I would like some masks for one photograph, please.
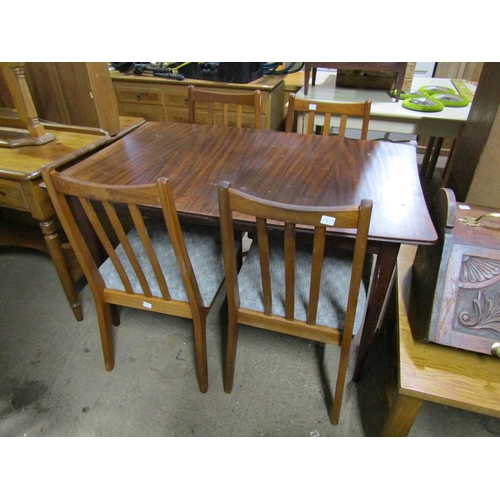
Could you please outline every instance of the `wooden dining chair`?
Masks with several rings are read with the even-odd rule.
[[[243,117],[244,107],[251,108],[253,115],[253,128],[257,129],[261,129],[261,94],[259,89],[252,92],[232,93],[206,90],[190,85],[188,89],[189,123],[197,123],[197,108],[197,103],[203,103],[204,110],[208,108],[208,118],[199,121],[206,124],[207,120],[209,125],[216,125],[220,123],[224,126],[235,126],[240,129],[244,126]],[[201,105],[198,109],[200,111]]]
[[[228,330],[224,386],[225,392],[230,393],[233,387],[239,323],[316,341],[341,346],[341,351],[334,400],[330,415],[331,422],[336,425],[339,421],[352,338],[362,327],[366,302],[366,290],[362,281],[372,205],[371,200],[362,200],[360,206],[324,207],[299,206],[272,202],[233,189],[229,183],[223,182],[218,186],[220,219],[228,304]],[[256,236],[238,274],[233,234],[233,212],[253,217],[256,222]],[[355,239],[354,253],[347,256],[334,251],[333,244],[325,245],[327,226],[349,230]],[[276,231],[276,226],[280,220],[284,231]],[[311,234],[303,233],[305,228],[310,228]],[[301,231],[295,231],[300,224]]]
[[[206,339],[206,317],[224,278],[220,232],[218,228],[180,223],[175,207],[170,182],[162,177],[155,184],[131,186],[101,185],[75,180],[51,168],[43,170],[42,175],[54,207],[91,288],[95,301],[106,370],[111,371],[114,367],[114,354],[112,324],[119,325],[116,305],[193,319],[198,385],[201,392],[208,391],[208,377]],[[99,259],[92,250],[90,243],[94,232],[103,248],[105,259]],[[152,207],[161,207],[161,211],[153,217],[145,217],[144,210],[148,206],[150,216]]]
[[[315,120],[316,115],[324,115],[322,135],[330,135],[331,120],[333,116],[340,118],[338,137],[345,137],[348,119],[352,117],[362,118],[360,139],[367,139],[371,107],[371,99],[364,102],[331,102],[317,101],[306,99],[297,99],[295,94],[290,94],[289,98],[285,132],[293,132],[295,127],[296,114],[300,112],[304,113],[304,119],[308,122],[304,132],[308,134],[312,134],[316,133]]]

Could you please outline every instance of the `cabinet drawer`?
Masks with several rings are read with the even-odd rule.
[[[118,87],[115,91],[118,103],[137,103],[162,106],[162,94],[160,90],[150,89],[146,88],[132,87],[128,88]]]
[[[164,114],[164,108],[160,106],[127,104],[119,103],[119,111],[121,116],[142,117],[149,121],[157,121],[161,122],[165,121]]]
[[[21,185],[18,183],[13,181],[3,180],[0,179],[0,205],[6,207],[24,210],[28,210],[28,206],[22,192]]]
[[[188,92],[187,87],[180,86],[178,87],[168,86],[164,91],[163,97],[165,106],[182,107],[188,107]]]
[[[169,122],[173,122],[188,123],[189,121],[188,111],[187,106],[185,109],[181,108],[171,107],[165,107],[165,121]]]

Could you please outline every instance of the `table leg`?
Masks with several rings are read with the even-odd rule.
[[[429,137],[428,144],[419,170],[419,174],[425,176],[425,178],[430,179],[432,178],[434,173],[435,167],[439,158],[444,138],[440,137]]]
[[[405,76],[405,71],[398,70],[395,83],[396,93],[395,98],[397,103],[400,99],[401,94]]]
[[[372,280],[370,295],[369,295],[365,320],[357,356],[353,380],[357,383],[361,378],[364,365],[369,348],[377,332],[379,324],[390,286],[397,260],[400,244],[394,243],[382,242],[379,248]]]
[[[424,175],[426,173],[432,153],[436,139],[436,137],[428,137],[428,142],[419,172],[420,175]]]
[[[445,138],[439,137],[436,140],[430,161],[425,171],[425,178],[430,179],[432,178],[434,173],[435,167],[439,158],[440,153],[444,139]]]
[[[83,320],[83,314],[69,269],[61,244],[61,242],[55,228],[54,220],[51,218],[39,222],[40,226],[46,242],[49,253],[54,263],[56,270],[73,313],[77,321]]]
[[[405,437],[408,435],[416,417],[423,403],[423,400],[409,396],[404,395],[397,393],[395,395],[382,429],[381,434],[382,437]]]
[[[305,63],[304,68],[304,95],[307,96],[308,92],[309,83],[310,73],[311,67],[309,63]]]

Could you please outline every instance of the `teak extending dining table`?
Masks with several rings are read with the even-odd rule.
[[[373,210],[369,234],[369,251],[377,255],[363,332],[360,342],[355,378],[359,379],[368,348],[376,332],[401,243],[416,245],[435,243],[437,236],[426,206],[419,179],[415,147],[387,142],[353,140],[264,130],[229,128],[178,123],[148,122],[141,127],[94,155],[64,170],[64,175],[90,182],[120,185],[134,185],[154,182],[160,177],[167,177],[171,181],[177,209],[181,217],[190,218],[201,223],[218,225],[218,208],[217,185],[222,180],[229,181],[234,187],[259,197],[285,203],[322,206],[359,204],[362,198],[373,199]],[[333,237],[339,235],[349,242],[353,235],[332,229]],[[249,222],[241,219],[242,225]]]

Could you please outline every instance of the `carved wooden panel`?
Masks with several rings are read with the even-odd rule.
[[[439,304],[439,315],[434,331],[429,333],[429,340],[444,344],[490,354],[492,344],[500,340],[500,250],[488,249],[456,244],[451,239],[449,244],[453,245],[446,272],[442,299]]]
[[[500,219],[482,219],[479,226],[469,226],[464,222],[466,215],[476,219],[492,210],[487,208],[462,204],[456,204],[453,193],[449,190],[440,190],[447,191],[448,197],[438,196],[436,200],[437,204],[449,203],[448,207],[434,207],[440,214],[450,210],[454,217],[447,220],[448,228],[439,227],[440,241],[432,251],[419,249],[414,262],[414,278],[412,282],[412,307],[413,321],[417,323],[421,340],[433,342],[491,355],[494,344],[500,343]],[[436,223],[442,223],[443,217],[436,217]]]

